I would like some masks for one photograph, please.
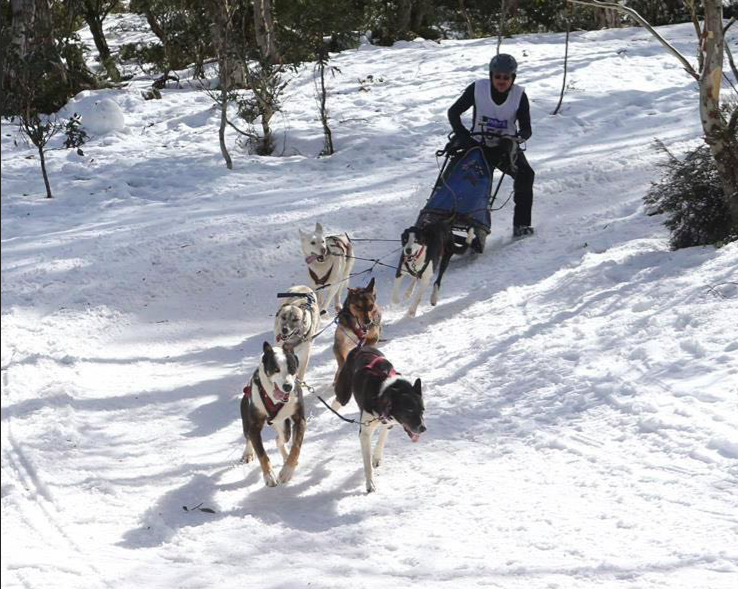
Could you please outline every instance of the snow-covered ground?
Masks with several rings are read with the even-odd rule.
[[[374,269],[385,320],[383,350],[403,374],[423,379],[428,430],[416,445],[395,430],[390,436],[374,494],[365,494],[357,430],[328,412],[314,395],[307,396],[308,426],[299,466],[290,484],[265,488],[258,466],[239,464],[243,446],[238,408],[241,390],[271,332],[278,291],[307,280],[297,232],[318,222],[356,238],[357,256],[395,264],[397,243],[357,239],[396,239],[421,208],[438,173],[435,155],[449,129],[445,111],[469,82],[484,75],[497,40],[400,43],[391,49],[366,46],[334,56],[339,69],[330,103],[337,154],[317,160],[322,143],[309,67],[291,81],[278,129],[283,157],[255,157],[233,147],[234,171],[227,171],[218,150],[216,113],[208,96],[187,86],[165,89],[162,100],[144,101],[139,92],[151,82],[138,78],[126,89],[84,93],[68,107],[93,119],[94,102],[111,98],[123,111],[124,128],[95,136],[84,146],[84,157],[60,148],[47,155],[54,198],[46,201],[37,159],[6,121],[2,126],[2,586],[32,588],[317,588],[422,587],[727,589],[738,586],[738,245],[670,251],[662,218],[645,216],[640,198],[658,174],[652,141],[658,137],[678,153],[699,141],[696,84],[645,30],[632,28],[571,35],[569,88],[562,114],[552,117],[561,82],[563,35],[532,35],[506,40],[503,48],[520,59],[519,80],[531,99],[534,134],[526,155],[536,171],[535,238],[511,241],[512,203],[493,214],[493,229],[482,257],[453,259],[435,309],[425,299],[415,320],[388,303],[394,270],[380,265]],[[335,368],[331,328],[317,340],[306,380],[327,398]],[[687,56],[696,54],[691,23],[660,29]],[[267,447],[277,468],[281,463],[269,431]],[[352,401],[344,413],[358,415]]]

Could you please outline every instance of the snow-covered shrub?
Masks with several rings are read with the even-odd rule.
[[[668,216],[664,223],[671,232],[670,245],[675,249],[700,245],[717,244],[738,239],[736,228],[731,226],[731,219],[724,199],[723,190],[714,160],[707,145],[702,144],[687,153],[683,159],[676,158],[662,143],[657,141],[657,149],[666,154],[667,160],[660,165],[665,171],[661,180],[652,184],[644,199],[648,211],[654,214],[664,213]]]

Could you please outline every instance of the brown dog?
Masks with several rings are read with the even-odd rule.
[[[381,311],[376,302],[375,280],[373,277],[366,287],[359,287],[349,288],[341,310],[338,315],[338,324],[335,332],[333,350],[338,366],[337,375],[351,350],[358,345],[376,345],[381,335]]]
[[[260,463],[265,484],[272,487],[290,480],[297,464],[304,435],[306,423],[301,389],[297,380],[299,360],[289,346],[272,347],[268,342],[264,342],[262,355],[258,366],[245,388],[240,407],[244,437],[246,441],[246,448],[243,455],[243,462],[252,462],[255,453]],[[263,445],[261,432],[265,424],[272,425],[277,433],[276,442],[285,463],[277,477],[273,474],[271,464]],[[286,445],[290,440],[292,428],[294,432],[291,448],[287,452]]]

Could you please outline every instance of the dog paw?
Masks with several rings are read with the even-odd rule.
[[[372,458],[372,464],[374,468],[375,468],[379,467],[382,463],[382,458],[378,456],[376,456]]]
[[[430,302],[432,306],[436,306],[438,299],[438,287],[434,286],[433,290],[431,295]]]
[[[247,449],[243,454],[241,460],[241,462],[246,463],[250,463],[254,458],[253,452],[249,452]]]
[[[371,493],[375,491],[376,489],[375,485],[373,481],[374,480],[367,480],[366,483],[366,489],[367,493]]]
[[[406,316],[411,318],[416,316],[417,310],[418,309],[412,309],[412,308],[408,310]]]
[[[282,468],[279,474],[278,480],[280,484],[288,483],[291,479],[295,469],[295,467],[290,465],[285,464]]]
[[[271,487],[276,487],[277,485],[277,481],[274,476],[273,472],[269,471],[270,472],[264,473],[264,479],[266,486]]]

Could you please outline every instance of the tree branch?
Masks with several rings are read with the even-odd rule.
[[[638,12],[633,9],[614,2],[608,2],[600,0],[567,0],[568,2],[588,6],[594,8],[613,9],[626,14],[644,27],[669,51],[681,62],[686,72],[699,81],[700,77],[686,58],[654,29]]]

